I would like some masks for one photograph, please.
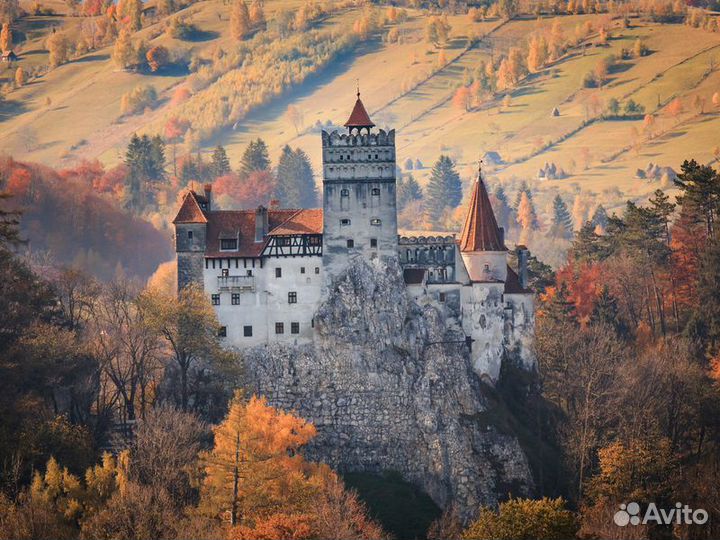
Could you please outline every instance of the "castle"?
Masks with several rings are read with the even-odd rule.
[[[533,294],[527,287],[527,249],[518,245],[518,274],[509,267],[503,229],[498,227],[481,174],[473,185],[466,221],[459,238],[450,233],[397,234],[395,131],[375,130],[358,92],[356,102],[346,125],[348,133],[322,132],[323,209],[285,209],[260,207],[255,210],[231,211],[215,210],[212,206],[212,185],[205,185],[204,193],[188,192],[174,220],[179,290],[190,284],[200,284],[210,297],[220,323],[220,334],[230,347],[241,348],[277,342],[291,344],[312,343],[314,335],[314,314],[326,290],[355,258],[387,260],[395,257],[402,267],[407,294],[419,302],[433,302],[462,326],[476,373],[494,383],[498,378],[503,357],[512,353],[528,369],[535,367],[530,345],[534,327]]]

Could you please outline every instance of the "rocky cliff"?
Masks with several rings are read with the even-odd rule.
[[[315,316],[316,345],[293,348],[274,346],[257,348],[244,354],[250,388],[268,397],[272,404],[290,410],[315,423],[319,434],[308,451],[311,458],[321,459],[341,471],[379,472],[394,469],[428,493],[442,508],[452,501],[466,519],[475,513],[479,504],[495,504],[500,496],[529,494],[532,483],[528,462],[515,436],[497,431],[488,420],[488,404],[481,383],[472,369],[461,329],[451,320],[446,320],[438,306],[415,304],[406,296],[400,267],[395,263],[385,264],[357,260],[334,284]]]

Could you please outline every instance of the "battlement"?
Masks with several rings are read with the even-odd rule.
[[[329,133],[323,129],[322,134],[322,144],[323,148],[338,147],[348,147],[389,146],[394,147],[395,143],[395,130],[393,129],[387,132],[381,129],[376,133],[351,133],[353,134],[340,133],[336,130]]]

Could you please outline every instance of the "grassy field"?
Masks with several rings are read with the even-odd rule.
[[[252,112],[233,129],[228,128],[203,144],[204,153],[220,142],[225,145],[232,162],[237,163],[248,140],[259,136],[267,141],[274,159],[285,144],[304,148],[319,171],[321,154],[316,122],[342,124],[352,106],[357,80],[366,106],[379,126],[397,128],[398,163],[419,159],[426,167],[412,172],[424,184],[431,165],[441,152],[453,156],[463,177],[470,179],[479,155],[487,151],[499,151],[506,163],[488,172],[492,180],[512,186],[525,179],[543,194],[537,204],[542,212],[555,192],[580,193],[613,209],[626,198],[642,199],[658,187],[658,183],[635,178],[635,171],[651,162],[678,170],[683,158],[714,161],[713,150],[720,142],[720,111],[711,104],[711,95],[720,90],[720,36],[678,24],[664,25],[633,19],[628,29],[604,16],[559,16],[564,35],[570,36],[585,23],[610,25],[608,46],[594,46],[595,35],[537,74],[532,75],[510,94],[510,107],[501,106],[502,95],[469,112],[455,107],[451,98],[467,70],[505,53],[510,46],[520,45],[534,32],[547,33],[555,19],[520,18],[505,23],[497,19],[474,23],[465,15],[450,16],[451,41],[441,50],[423,41],[426,13],[409,9],[409,19],[399,26],[401,43],[385,43],[384,33],[372,36],[319,73]],[[0,109],[0,147],[9,154],[58,166],[69,166],[81,160],[98,158],[107,165],[119,162],[132,132],[156,132],[171,112],[170,95],[189,75],[180,71],[156,75],[117,71],[111,59],[110,47],[92,52],[55,69],[7,95]],[[192,55],[233,46],[228,27],[229,8],[220,0],[203,0],[175,15],[189,18],[207,38],[191,42],[174,40],[163,33],[164,21],[147,26],[135,37]],[[22,46],[24,68],[47,63],[43,42],[51,27],[65,25],[69,32],[78,32],[83,18],[63,16],[63,4],[57,3],[55,17],[29,17],[21,22],[27,39]],[[604,58],[632,48],[638,37],[648,46],[649,55],[618,62],[603,88],[583,89],[582,79]],[[120,97],[139,84],[152,84],[159,93],[159,106],[142,114],[120,118]],[[612,97],[622,104],[632,98],[656,117],[652,131],[644,131],[642,119],[605,120],[599,117]],[[321,24],[327,27],[346,25],[359,17],[359,9],[341,10]],[[537,180],[537,171],[546,163],[554,163],[569,174],[562,180]],[[288,119],[287,108],[292,104],[303,112],[302,125],[296,126]],[[675,97],[682,100],[684,110],[673,116],[666,107]],[[278,6],[290,3],[270,0],[267,4],[268,19]],[[706,102],[702,111],[693,104],[697,95]],[[556,106],[560,116],[550,115]]]

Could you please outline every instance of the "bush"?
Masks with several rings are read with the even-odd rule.
[[[191,23],[177,17],[172,19],[166,30],[167,35],[173,38],[183,40],[190,40],[197,31],[197,27]]]
[[[467,540],[482,540],[519,539],[532,538],[538,540],[568,539],[574,537],[578,528],[574,514],[570,511],[565,509],[565,501],[561,498],[553,499],[545,498],[538,500],[514,498],[500,504],[497,512],[485,507],[481,508],[478,518],[463,532],[463,538]]]
[[[155,105],[157,100],[157,93],[154,87],[150,85],[141,85],[123,95],[121,99],[121,114],[137,114]]]

